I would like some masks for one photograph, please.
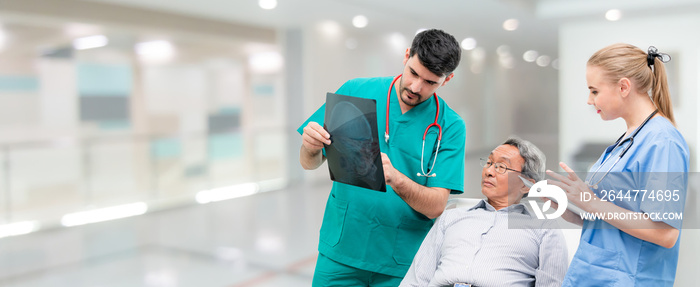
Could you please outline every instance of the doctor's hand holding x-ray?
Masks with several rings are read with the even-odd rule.
[[[562,286],[673,286],[678,260],[681,219],[664,216],[671,214],[682,214],[686,195],[689,152],[687,144],[675,125],[664,65],[671,58],[652,47],[646,52],[634,46],[625,44],[615,44],[604,48],[593,54],[587,63],[586,78],[590,93],[587,101],[605,121],[621,118],[625,120],[627,128],[624,134],[606,149],[590,170],[585,181],[563,162],[559,164],[567,175],[560,175],[548,170],[546,174],[555,179],[548,182],[562,188],[566,193],[570,204],[574,204],[590,214],[603,216],[585,219],[568,211],[563,218],[583,226],[580,244],[568,270]],[[647,197],[647,192],[656,190],[679,192],[673,197]],[[609,192],[614,192],[617,200],[609,198]]]
[[[322,153],[322,149],[324,148],[324,144],[329,145],[331,144],[330,135],[322,126],[315,122],[309,122],[305,128],[304,126],[302,137],[302,146],[300,152],[300,162],[303,168],[307,170],[312,170],[317,168],[324,162],[325,158]]]

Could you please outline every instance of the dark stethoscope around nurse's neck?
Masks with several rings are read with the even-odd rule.
[[[440,105],[436,93],[432,93],[436,103],[436,109],[435,118],[434,122],[427,126],[424,133],[422,140],[421,159],[421,173],[417,173],[417,176],[426,177],[435,177],[436,173],[431,173],[434,167],[437,157],[439,151],[442,134],[442,128],[440,124],[438,124],[438,118],[440,110]],[[423,169],[424,163],[424,157],[425,139],[428,132],[432,127],[437,127],[439,132],[438,134],[437,143],[435,154],[432,165],[427,172]],[[392,93],[395,82],[403,75],[397,75],[393,80],[390,85],[387,96],[386,120],[385,135],[385,142],[388,143],[390,137],[389,134],[389,125],[390,103]]]
[[[592,184],[593,181],[600,168],[604,166],[606,162],[610,159],[610,157],[606,158],[591,175],[589,179],[586,182],[588,186],[594,189],[598,189],[598,185],[603,179],[619,161],[627,152],[630,149],[634,142],[634,138],[641,130],[646,124],[658,111],[658,108],[650,114],[634,132],[631,136],[623,140],[622,140],[626,133],[625,133],[617,139],[611,153],[619,146],[623,146],[627,142],[629,141],[629,145],[626,146],[614,162],[595,184]]]

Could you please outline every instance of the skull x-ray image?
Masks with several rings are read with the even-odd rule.
[[[375,100],[335,94],[327,93],[324,128],[331,134],[331,144],[325,146],[331,180],[369,189],[385,192],[386,188],[378,138],[376,104]]]

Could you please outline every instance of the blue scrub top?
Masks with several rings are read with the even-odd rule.
[[[683,137],[667,118],[658,116],[649,120],[634,138],[634,144],[598,185],[598,189],[593,189],[597,196],[609,198],[611,189],[618,196],[620,189],[625,197],[631,189],[629,198],[619,198],[610,202],[634,212],[654,213],[659,212],[683,213],[685,201],[689,166],[689,149]],[[680,236],[675,245],[669,249],[634,237],[601,220],[584,221],[580,243],[568,270],[562,286],[673,286],[677,266]],[[592,183],[596,182],[613,164],[625,147],[607,148],[590,170],[587,180],[594,176]],[[678,190],[677,196],[665,197],[650,197],[652,190]],[[665,219],[653,217],[652,220],[664,222],[675,228],[680,229],[682,220],[669,218]]]
[[[404,277],[424,237],[432,226],[434,221],[415,211],[387,185],[387,192],[374,191],[334,181],[326,207],[320,233],[319,252],[335,261],[357,268],[398,277]],[[437,106],[433,97],[402,114],[395,92],[390,98],[390,143],[384,141],[387,93],[393,77],[377,78],[358,78],[346,82],[335,94],[374,99],[377,104],[377,121],[381,152],[386,153],[396,169],[414,181],[424,186],[447,188],[455,195],[463,192],[466,129],[463,119],[440,98],[440,110],[438,122],[443,127],[443,135],[434,169],[436,177],[419,177],[421,156],[422,138],[426,127],[434,121]],[[428,169],[432,161],[437,138],[437,129],[432,127],[425,141],[424,170]],[[325,112],[324,104],[297,130],[301,135],[308,122],[313,121],[323,125]]]

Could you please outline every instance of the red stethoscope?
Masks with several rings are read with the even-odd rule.
[[[437,157],[439,151],[442,134],[442,128],[440,124],[438,124],[438,118],[440,110],[440,107],[437,95],[434,92],[433,96],[435,100],[436,104],[436,109],[435,118],[434,122],[427,126],[424,133],[422,140],[421,159],[421,173],[417,173],[417,176],[430,177],[434,177],[437,175],[434,173],[429,173],[433,170]],[[426,174],[424,167],[424,155],[425,139],[428,132],[432,127],[437,127],[439,131],[437,141],[437,146],[434,159],[432,165]],[[388,91],[387,99],[386,118],[385,141],[388,144],[389,136],[389,124],[390,102],[391,96],[393,89],[394,83],[403,75],[397,75],[393,80]]]

